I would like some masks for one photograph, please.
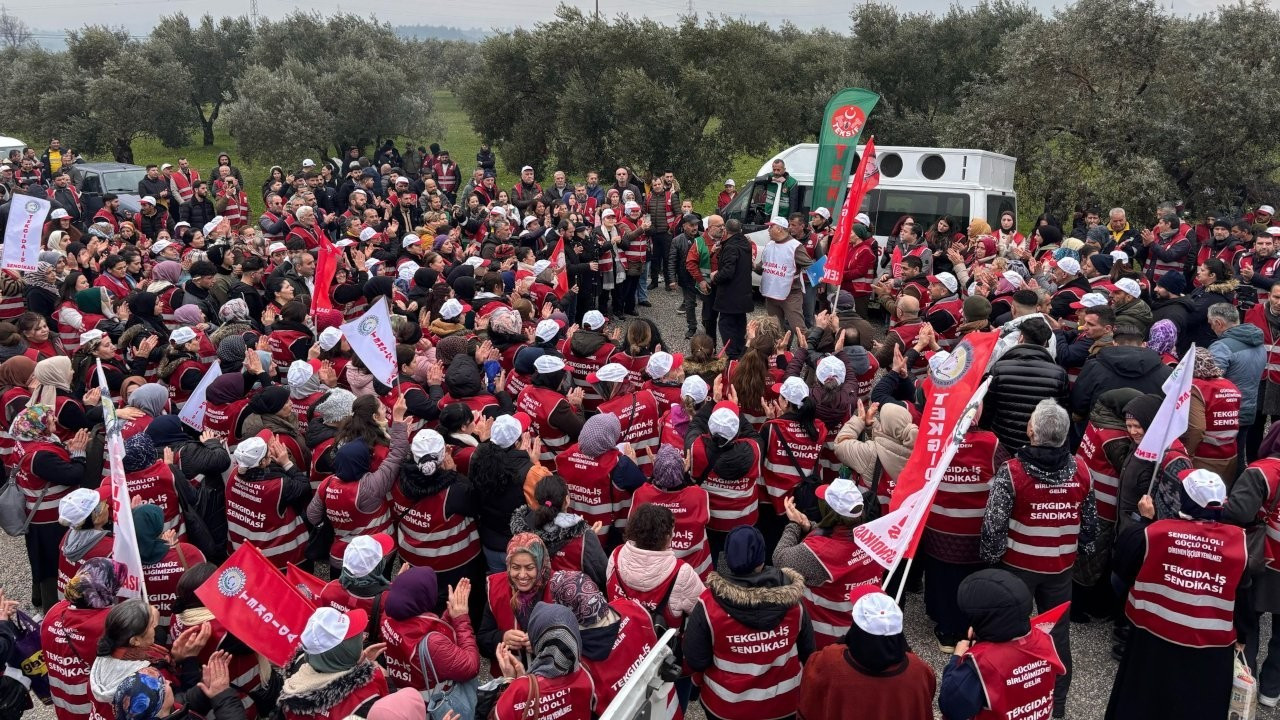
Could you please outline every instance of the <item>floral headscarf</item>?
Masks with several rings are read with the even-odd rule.
[[[590,578],[580,571],[562,571],[555,572],[551,579],[550,588],[552,599],[558,604],[570,608],[581,627],[589,627],[603,620],[608,616],[610,609],[607,599],[596,584]]]
[[[9,432],[14,439],[20,442],[30,442],[49,439],[53,436],[54,415],[51,405],[35,404],[26,407],[18,414],[10,425]]]
[[[1153,324],[1149,332],[1147,347],[1161,354],[1170,354],[1174,352],[1178,338],[1178,328],[1171,320],[1163,319]]]
[[[99,557],[86,560],[75,576],[68,581],[64,593],[67,600],[74,606],[81,609],[97,609],[108,608],[114,604],[121,584],[123,569],[123,564],[118,568],[111,558]]]
[[[538,568],[538,577],[532,589],[525,593],[518,592],[513,583],[511,587],[513,608],[520,625],[525,628],[531,609],[543,597],[546,586],[551,574],[550,556],[543,541],[534,533],[525,532],[514,535],[508,544],[506,552],[507,563],[517,554],[526,553],[532,556]]]
[[[249,310],[245,301],[240,298],[233,298],[224,303],[219,310],[219,317],[224,323],[236,321],[241,322],[248,322],[249,318]]]
[[[1193,377],[1197,379],[1215,379],[1223,377],[1223,372],[1216,363],[1210,351],[1206,348],[1198,347],[1196,350]]]

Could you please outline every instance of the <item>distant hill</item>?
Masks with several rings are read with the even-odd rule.
[[[397,35],[407,39],[425,40],[429,39],[444,40],[459,40],[471,42],[477,42],[483,40],[490,34],[490,30],[474,29],[462,29],[450,26],[424,25],[414,25],[410,26],[397,26],[393,28]]]

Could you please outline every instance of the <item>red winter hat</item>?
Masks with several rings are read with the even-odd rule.
[[[343,317],[340,311],[333,309],[317,309],[315,312],[315,321],[317,334],[328,328],[340,326],[343,321]]]

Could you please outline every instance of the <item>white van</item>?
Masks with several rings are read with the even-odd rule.
[[[25,150],[27,147],[26,143],[18,139],[5,136],[0,136],[0,160],[6,159],[11,150]]]
[[[909,215],[927,230],[940,216],[950,216],[956,229],[963,233],[972,217],[982,218],[997,227],[1000,213],[1007,209],[1017,213],[1017,199],[1013,187],[1016,158],[981,150],[890,146],[877,147],[881,176],[878,186],[864,199],[861,210],[871,217],[874,234],[882,245],[903,215]],[[765,161],[755,179],[739,184],[740,194],[719,214],[726,219],[739,219],[757,243],[767,241],[767,234],[755,232],[762,230],[772,211],[763,204],[774,160],[783,160],[787,170],[799,183],[800,209],[807,213],[810,208],[818,145],[810,143],[791,146]],[[866,146],[858,146],[859,155]]]

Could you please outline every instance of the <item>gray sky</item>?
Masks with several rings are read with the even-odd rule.
[[[160,15],[184,12],[193,18],[209,12],[219,15],[249,14],[250,0],[229,0],[213,3],[202,0],[3,0],[8,12],[19,17],[41,33],[97,23],[123,27],[143,35]],[[536,2],[537,9],[530,11],[530,3],[519,0],[495,0],[484,4],[484,13],[478,16],[472,3],[413,3],[391,0],[311,0],[305,8],[328,14],[339,10],[361,13],[370,12],[393,25],[440,25],[487,29],[527,25],[552,17],[556,2]],[[849,27],[848,13],[853,4],[847,0],[692,0],[693,9],[700,14],[729,14],[755,21],[778,23],[786,19],[803,28],[824,27],[846,32]],[[623,12],[641,14],[660,22],[674,23],[689,7],[689,0],[642,0],[633,4],[614,0],[599,0],[601,12],[611,15]],[[1193,14],[1210,10],[1226,3],[1222,0],[1160,0],[1165,4],[1172,2],[1177,12]],[[900,0],[895,3],[900,10],[945,12],[949,4],[944,0]],[[284,0],[259,0],[259,13],[269,17],[281,17],[299,6]],[[1032,0],[1032,4],[1048,12],[1056,3],[1052,0]],[[594,10],[594,2],[573,2],[584,10]]]

